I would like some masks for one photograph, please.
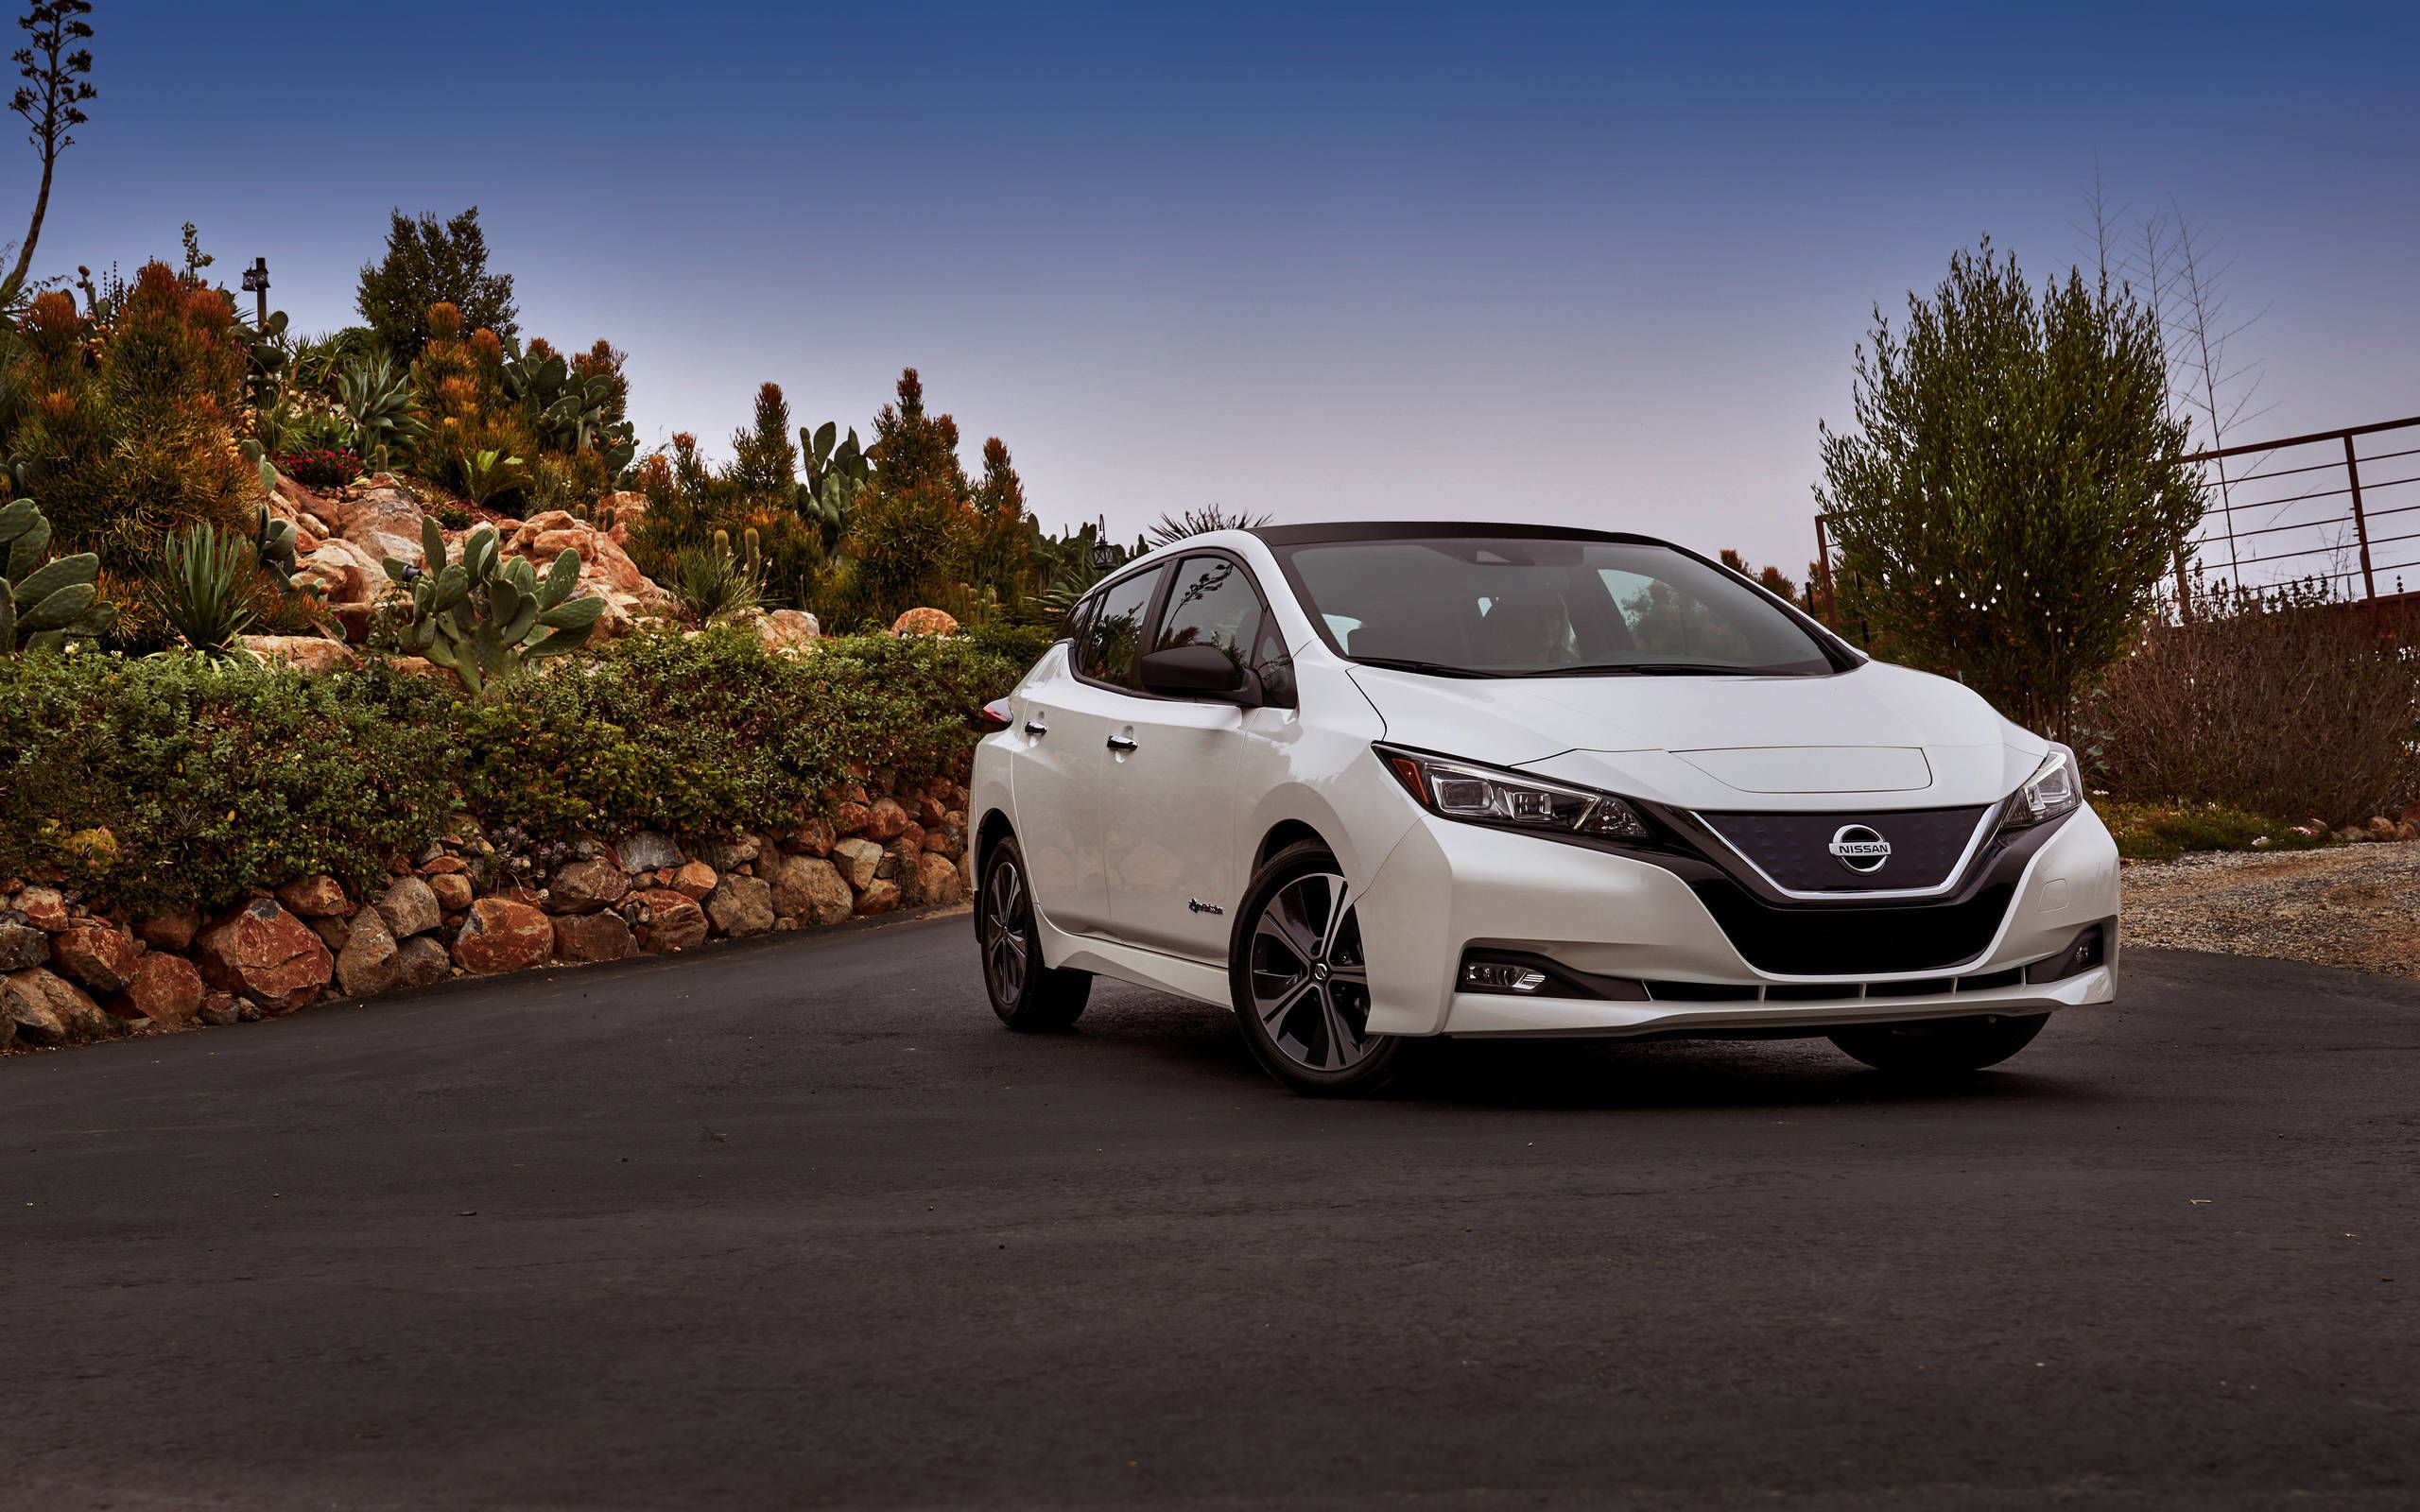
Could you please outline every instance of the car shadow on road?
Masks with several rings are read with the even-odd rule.
[[[1415,1063],[1383,1093],[1383,1102],[1452,1108],[1596,1110],[1789,1108],[1808,1106],[1915,1105],[1977,1101],[2073,1109],[2113,1095],[2095,1084],[2028,1068],[2022,1053],[2003,1069],[1934,1076],[1891,1074],[1865,1068],[1822,1039],[1624,1040],[1575,1038],[1512,1040],[1438,1040],[1424,1042]],[[1123,989],[1084,1017],[1077,1032],[1088,1048],[1131,1056],[1139,1067],[1254,1083],[1277,1096],[1288,1095],[1258,1068],[1226,1009],[1133,989]]]

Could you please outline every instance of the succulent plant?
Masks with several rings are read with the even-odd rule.
[[[222,534],[209,522],[199,522],[171,533],[164,542],[162,566],[152,578],[150,592],[165,623],[192,648],[213,659],[246,659],[240,637],[255,623],[251,607],[249,546],[241,536],[232,531]],[[287,561],[291,562],[291,525],[280,521],[287,534]]]
[[[399,631],[403,646],[455,673],[474,697],[484,697],[522,678],[532,662],[571,652],[587,644],[605,607],[601,597],[573,597],[582,565],[578,550],[562,551],[542,579],[527,558],[501,559],[501,541],[493,526],[479,526],[463,539],[459,559],[450,560],[442,531],[434,520],[423,518],[424,566],[416,567],[390,557],[383,564],[389,577],[410,595],[410,619]]]
[[[51,532],[49,522],[31,499],[18,499],[0,509],[0,568],[5,568],[5,579],[0,579],[0,655],[59,647],[70,640],[97,637],[112,624],[114,610],[97,600],[98,558],[90,552],[46,560]]]
[[[415,391],[408,372],[397,369],[384,353],[356,355],[343,361],[336,375],[340,406],[351,426],[350,449],[371,467],[389,466],[395,450],[418,440],[426,429],[418,413]]]
[[[874,467],[852,427],[843,440],[836,443],[837,424],[829,421],[814,430],[800,428],[801,455],[807,479],[799,503],[802,516],[824,528],[827,538],[837,540],[859,493],[872,482]]]
[[[524,355],[515,341],[502,369],[506,390],[527,414],[543,447],[566,454],[595,449],[615,473],[628,467],[635,452],[635,429],[629,421],[611,418],[618,386],[612,377],[602,372],[579,373],[560,353],[544,350]]]
[[[758,531],[751,526],[744,533],[742,553],[734,554],[727,529],[717,529],[710,550],[688,549],[678,554],[672,587],[683,606],[705,623],[752,613],[763,605],[766,572]]]

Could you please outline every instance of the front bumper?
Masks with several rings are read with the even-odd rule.
[[[2113,1000],[2117,960],[2113,923],[2103,964],[2052,982],[2006,981],[2007,971],[2059,955],[2084,927],[2118,915],[2117,848],[2088,807],[2005,865],[2004,898],[1954,960],[1927,958],[1914,969],[1865,970],[1853,957],[1822,973],[1792,973],[1754,965],[1705,901],[1710,898],[1745,929],[1719,887],[1694,887],[1689,878],[1707,869],[1424,816],[1389,855],[1356,902],[1372,980],[1372,1031],[1406,1035],[1622,1036],[1812,1032],[1856,1024],[1979,1014],[2030,1014]],[[1700,988],[1699,1000],[1626,1001],[1459,991],[1461,961],[1472,949],[1543,957],[1577,974],[1660,983],[1675,993]],[[1929,919],[1951,919],[1947,902],[1939,914],[1912,906],[1887,915],[1890,927],[1922,936]],[[1970,899],[1960,927],[1972,927],[1978,905]],[[1808,919],[1793,915],[1783,921],[1803,934]]]

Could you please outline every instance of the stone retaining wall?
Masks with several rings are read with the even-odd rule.
[[[132,916],[95,910],[43,883],[0,877],[0,1049],[37,1048],[271,1017],[334,999],[361,997],[456,977],[680,952],[717,937],[742,937],[960,899],[972,890],[963,786],[939,780],[891,794],[856,784],[839,795],[834,816],[786,833],[682,840],[651,832],[532,847],[509,834],[443,841],[406,863],[367,899],[354,896],[333,877],[301,878],[220,915]]]

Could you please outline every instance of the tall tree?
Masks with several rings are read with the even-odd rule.
[[[18,23],[31,43],[11,55],[26,83],[14,91],[10,108],[26,119],[32,129],[28,140],[41,157],[42,171],[36,201],[14,267],[0,286],[12,296],[24,287],[45,218],[58,156],[73,144],[71,129],[89,120],[80,106],[97,95],[89,77],[94,59],[89,49],[75,45],[94,36],[93,26],[82,18],[94,9],[88,0],[40,0]]]
[[[2014,262],[1984,242],[1952,256],[1948,276],[1929,301],[1911,293],[1904,332],[1894,332],[1877,307],[1874,333],[1857,351],[1853,397],[1857,429],[1845,435],[1820,427],[1824,480],[1814,490],[1841,546],[1837,582],[1844,611],[1861,616],[1900,659],[1962,679],[2012,718],[2040,730],[2067,731],[2077,694],[2122,652],[2204,507],[2198,474],[2182,461],[2187,428],[2170,414],[2159,319],[2124,286],[2074,269],[2036,295]]]
[[[961,589],[975,535],[971,490],[957,455],[959,430],[951,416],[927,412],[919,373],[913,368],[903,370],[895,404],[885,405],[875,418],[875,476],[854,508],[842,548],[850,561],[850,610],[880,626],[911,607],[964,607]]]
[[[785,395],[777,383],[763,383],[756,395],[752,424],[734,433],[734,459],[726,475],[745,506],[772,507],[794,512],[798,503],[798,454]]]
[[[413,217],[393,210],[386,252],[382,261],[362,266],[355,304],[363,318],[400,363],[414,360],[431,335],[429,310],[440,301],[452,304],[459,312],[465,331],[492,330],[500,337],[512,337],[518,331],[511,275],[488,270],[488,253],[475,205],[441,223],[432,212]]]

